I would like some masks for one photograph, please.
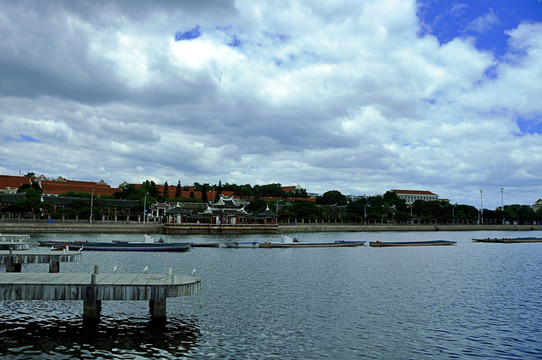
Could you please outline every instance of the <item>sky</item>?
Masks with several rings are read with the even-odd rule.
[[[228,183],[258,185],[277,183],[287,186],[298,184],[312,194],[335,190],[347,195],[378,195],[392,189],[427,190],[456,203],[492,209],[505,204],[532,204],[542,197],[542,0],[415,1],[411,0],[233,1],[224,0],[194,1],[21,1],[0,1],[0,175],[18,175],[30,172],[54,178],[105,182],[115,187],[124,182],[135,183],[151,180],[158,184]]]

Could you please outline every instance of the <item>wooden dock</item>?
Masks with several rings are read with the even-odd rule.
[[[49,272],[54,273],[58,273],[60,268],[60,262],[73,262],[81,260],[81,252],[75,251],[51,251],[47,252],[43,251],[32,251],[28,250],[18,251],[0,251],[0,265],[6,265],[6,272],[21,272],[22,264],[49,264]]]
[[[83,319],[98,319],[100,314],[101,302],[105,300],[148,300],[152,318],[166,318],[166,298],[171,297],[186,296],[195,294],[199,292],[201,279],[192,276],[173,274],[170,266],[168,274],[99,274],[97,265],[93,274],[69,273],[0,273],[0,301],[13,300],[83,300]]]
[[[30,248],[30,244],[26,242],[16,241],[15,242],[11,241],[0,241],[0,250],[27,250]]]

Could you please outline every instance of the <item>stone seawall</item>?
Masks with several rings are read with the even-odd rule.
[[[542,231],[542,225],[413,225],[369,225],[337,224],[321,224],[314,224],[279,225],[271,228],[261,227],[244,228],[233,225],[224,226],[219,229],[214,226],[210,232],[209,226],[195,225],[184,225],[177,234],[217,234],[280,233],[284,234],[314,232],[373,232],[396,231],[528,231],[533,230]],[[5,222],[0,224],[0,233],[34,234],[39,233],[123,233],[146,234],[169,233],[163,224],[146,224],[136,223],[132,224],[106,223],[91,224],[85,223],[12,223]]]
[[[279,232],[284,233],[324,232],[375,232],[398,231],[405,232],[414,231],[528,231],[535,230],[542,231],[542,225],[453,225],[442,225],[438,224],[428,225],[366,225],[332,224],[304,224],[300,225],[284,225],[279,227]]]
[[[161,233],[162,231],[163,225],[159,224],[121,224],[117,223],[105,224],[73,223],[0,223],[0,233],[16,233],[24,234],[47,233],[129,233],[142,234]]]

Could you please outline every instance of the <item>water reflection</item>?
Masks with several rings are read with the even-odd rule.
[[[102,316],[99,322],[91,322],[83,321],[82,316],[66,315],[58,312],[59,308],[48,312],[48,317],[36,317],[35,314],[41,312],[41,303],[36,301],[37,308],[33,312],[27,303],[24,307],[17,302],[10,302],[10,306],[1,305],[4,311],[0,317],[0,353],[11,358],[21,359],[50,357],[55,359],[68,358],[116,358],[127,355],[131,358],[135,356],[146,358],[172,358],[185,357],[197,348],[200,341],[201,335],[197,318],[180,315],[171,315],[165,320],[153,320],[150,316],[123,318],[116,316]]]

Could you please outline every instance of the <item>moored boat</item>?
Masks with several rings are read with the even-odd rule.
[[[218,247],[221,245],[218,242],[214,243],[196,243],[193,242],[189,243],[191,247]]]
[[[190,248],[190,244],[184,243],[156,243],[134,242],[135,243],[127,242],[67,242],[63,243],[57,243],[52,245],[52,250],[61,250],[68,249],[74,251],[151,251],[174,252],[179,252],[188,251]]]
[[[265,248],[304,248],[327,247],[351,247],[362,246],[366,241],[351,241],[339,240],[332,242],[314,242],[308,243],[300,242],[297,237],[292,238],[288,236],[282,236],[280,242],[266,242],[260,245],[260,247]]]
[[[542,238],[538,237],[527,237],[505,238],[491,238],[487,237],[489,238],[473,238],[472,241],[475,242],[496,243],[533,243],[542,242]]]
[[[224,243],[226,247],[231,248],[259,248],[261,243],[260,242],[252,241],[253,242],[247,241],[249,242],[226,242]]]
[[[397,242],[385,242],[377,241],[368,243],[372,247],[389,247],[412,246],[439,246],[454,245],[458,242],[455,241],[439,240],[433,240],[429,241],[419,241]]]
[[[333,242],[317,242],[307,243],[299,242],[287,243],[275,242],[277,243],[269,242],[265,242],[260,245],[261,248],[310,248],[333,247],[353,247],[362,246],[366,241],[335,241]]]

